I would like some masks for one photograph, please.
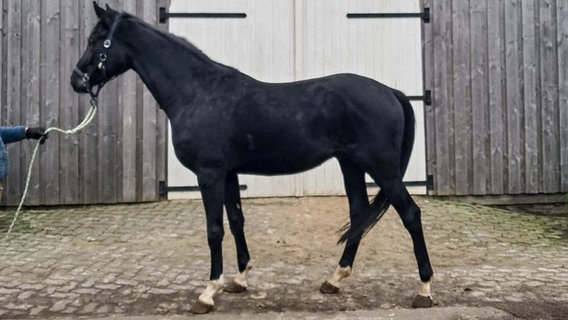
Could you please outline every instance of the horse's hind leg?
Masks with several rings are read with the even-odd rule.
[[[343,175],[345,188],[349,203],[350,217],[351,225],[354,225],[360,219],[364,219],[368,214],[369,208],[369,204],[365,180],[365,173],[359,166],[350,160],[346,159],[339,159],[339,161]],[[347,241],[341,258],[338,266],[334,273],[324,282],[320,288],[320,292],[330,294],[337,293],[339,289],[339,283],[342,279],[351,275],[352,267],[360,242],[362,234],[355,237],[349,237]]]
[[[238,178],[237,173],[229,173],[226,181],[225,202],[225,206],[231,231],[235,240],[237,255],[237,259],[239,274],[230,282],[225,286],[224,291],[234,293],[238,293],[246,291],[247,287],[247,277],[252,265],[249,264],[250,258],[244,232],[244,216],[242,210]]]
[[[417,295],[413,302],[412,306],[416,308],[421,307],[431,307],[433,302],[431,296],[430,289],[433,273],[429,259],[421,222],[421,210],[411,197],[403,183],[401,177],[391,177],[388,179],[376,179],[379,176],[369,173],[385,193],[393,206],[398,213],[405,227],[408,231],[413,241],[414,252],[418,267],[420,278],[422,282]]]

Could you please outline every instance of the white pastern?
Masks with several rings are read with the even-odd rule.
[[[214,301],[213,299],[216,294],[222,290],[225,284],[225,280],[223,275],[222,274],[218,280],[210,280],[207,287],[204,291],[199,297],[198,299],[203,303],[209,305],[214,305]]]
[[[430,280],[426,282],[421,282],[418,290],[417,294],[423,296],[432,298],[431,297],[431,293],[430,289],[432,280]]]
[[[247,283],[248,275],[249,272],[252,268],[253,267],[249,264],[248,263],[244,271],[235,276],[234,281],[237,284],[245,288],[248,288],[248,281]]]
[[[352,271],[351,267],[347,267],[343,268],[339,266],[338,266],[334,272],[327,280],[327,282],[336,287],[339,288],[339,282],[343,279],[350,276],[352,273]]]

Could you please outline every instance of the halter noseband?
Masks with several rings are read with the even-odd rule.
[[[76,66],[72,72],[81,77],[86,85],[88,91],[91,96],[91,98],[96,99],[101,88],[105,85],[108,80],[110,80],[106,74],[105,65],[106,60],[108,51],[110,48],[112,43],[112,39],[115,32],[120,21],[121,16],[119,14],[114,20],[112,25],[106,38],[103,44],[104,49],[99,55],[99,62],[97,65],[96,69],[93,69],[89,72],[84,72]],[[90,86],[89,81],[91,74],[97,69],[102,70],[104,78],[97,86],[95,93]]]

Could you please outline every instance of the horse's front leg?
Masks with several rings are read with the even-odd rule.
[[[250,258],[244,232],[244,216],[242,210],[238,179],[238,175],[235,173],[229,173],[226,178],[225,195],[225,206],[231,231],[235,240],[237,255],[237,261],[239,273],[234,279],[225,286],[224,291],[234,293],[238,293],[246,291],[248,285],[247,281],[248,273],[251,269]]]
[[[207,231],[207,238],[210,251],[211,267],[210,279],[207,287],[199,297],[197,302],[193,305],[190,311],[193,313],[202,314],[211,311],[214,305],[214,296],[222,290],[224,286],[222,248],[222,242],[224,234],[223,223],[223,206],[225,186],[225,173],[220,170],[201,170],[197,175],[199,184],[206,213]]]

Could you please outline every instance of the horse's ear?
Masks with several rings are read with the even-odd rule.
[[[112,14],[110,13],[116,14],[117,12],[111,8],[107,3],[106,5],[106,9],[108,14]]]
[[[96,1],[93,1],[93,4],[95,12],[98,18],[102,20],[103,19],[106,17],[106,11],[98,5]]]
[[[104,23],[108,25],[110,25],[112,22],[114,18],[118,13],[112,9],[106,3],[106,10],[98,5],[96,1],[93,1],[95,12],[98,18]]]

